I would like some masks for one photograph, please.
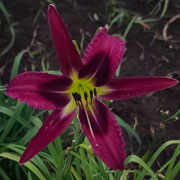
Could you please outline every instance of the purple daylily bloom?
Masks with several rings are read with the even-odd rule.
[[[61,70],[64,75],[56,75],[40,72],[26,72],[18,75],[10,82],[7,88],[6,95],[17,98],[21,101],[26,103],[31,106],[40,109],[54,110],[50,116],[46,120],[36,135],[29,144],[20,159],[20,165],[29,160],[62,133],[70,124],[78,111],[81,125],[95,152],[100,159],[112,169],[118,169],[122,170],[124,167],[125,152],[124,147],[124,142],[121,130],[114,116],[105,104],[101,103],[101,99],[110,100],[119,100],[131,98],[140,95],[160,90],[171,87],[177,84],[177,80],[170,78],[162,77],[114,78],[113,76],[122,58],[124,51],[124,42],[118,37],[107,34],[107,29],[103,28],[96,34],[89,44],[85,52],[82,61],[57,11],[53,5],[50,5],[48,11],[49,22],[52,35],[59,60]]]

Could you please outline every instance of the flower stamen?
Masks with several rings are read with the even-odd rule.
[[[81,95],[76,92],[74,93],[72,93],[72,95],[76,103],[76,105],[81,105],[82,104]]]
[[[93,95],[93,91],[91,89],[90,91],[90,100],[91,98],[90,104],[92,104]]]
[[[86,91],[84,94],[84,97],[86,101],[86,108],[88,105],[88,95]]]
[[[94,95],[97,96],[97,92],[95,87],[94,90]]]
[[[92,128],[90,120],[86,109],[85,107],[84,109],[87,120],[90,131],[93,138],[94,140],[95,138],[94,133]]]

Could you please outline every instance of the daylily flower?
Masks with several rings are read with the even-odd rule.
[[[63,75],[56,75],[40,72],[26,72],[18,75],[10,82],[5,93],[13,98],[17,98],[22,101],[35,108],[41,109],[54,110],[50,116],[46,120],[36,135],[29,144],[20,159],[20,165],[29,160],[62,133],[70,124],[78,111],[78,117],[84,132],[89,140],[94,151],[101,160],[113,169],[123,169],[125,156],[124,142],[121,130],[114,116],[105,104],[100,100],[121,100],[156,91],[171,87],[177,84],[177,80],[171,78],[161,77],[156,77],[120,78],[114,78],[113,76],[122,58],[124,51],[124,41],[118,37],[107,34],[107,29],[103,28],[96,34],[89,44],[82,60],[78,53],[57,11],[53,5],[50,5],[48,11],[49,22],[52,35],[59,60],[61,71]]]

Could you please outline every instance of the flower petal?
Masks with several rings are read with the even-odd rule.
[[[60,16],[57,11],[53,5],[49,5],[48,13],[49,23],[56,50],[58,55],[61,71],[63,74],[69,76],[74,71],[78,72],[80,67],[82,64],[81,58],[80,57],[72,41]]]
[[[125,156],[124,145],[124,141],[122,135],[121,129],[118,124],[114,116],[104,104],[97,100],[95,100],[92,107],[90,107],[86,110],[82,108],[80,108],[79,117],[82,127],[92,146],[95,152],[99,158],[111,168],[114,169],[124,169],[124,162]],[[91,127],[91,129],[88,122],[89,121],[90,121]]]
[[[176,79],[163,77],[142,77],[144,78],[138,77],[140,78],[123,78],[113,79],[109,81],[106,85],[100,89],[100,88],[97,89],[98,93],[99,96],[104,99],[111,100],[121,100],[130,98],[141,95],[156,91],[162,90],[168,88],[169,88],[177,84],[178,82]]]
[[[46,73],[36,72],[26,72],[21,74],[20,74],[10,81],[7,88],[6,95],[10,96],[13,98],[17,98],[21,101],[25,102],[29,105],[36,108],[43,109],[49,109],[47,110],[56,109],[65,106],[70,100],[71,97],[69,97],[66,91],[68,87],[72,84],[72,80],[69,78],[64,76],[60,76]]]
[[[20,159],[20,162],[18,163],[22,164],[29,160],[44,148],[51,142],[61,134],[70,124],[74,118],[76,113],[76,109],[74,107],[71,111],[66,114],[64,114],[63,110],[65,109],[56,110],[47,118],[42,126],[39,130],[35,137],[34,137],[28,145],[26,149]]]
[[[120,63],[120,61],[122,58],[124,51],[124,44],[123,40],[116,36],[109,35],[107,34],[107,30],[106,28],[102,28],[95,36],[89,44],[85,52],[83,60],[84,67],[80,70],[79,74],[79,78],[94,78],[96,87],[97,86],[101,86],[103,85],[114,75],[115,71]]]

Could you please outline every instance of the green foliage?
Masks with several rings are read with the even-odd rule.
[[[152,10],[150,14],[152,15],[156,15],[161,11],[160,16],[160,18],[163,18],[164,17],[166,12],[168,8],[169,0],[160,0],[155,2],[157,3],[156,4]],[[162,12],[161,10],[162,9]]]
[[[2,1],[0,1],[0,9],[2,12],[5,18],[8,25],[9,30],[11,38],[8,44],[0,53],[0,57],[4,55],[8,52],[10,48],[12,48],[13,45],[15,41],[15,31],[13,26],[10,21],[8,13]]]
[[[141,140],[139,136],[135,130],[129,125],[119,117],[115,115],[116,117],[116,119],[121,127],[123,127],[128,133],[131,140],[131,137],[134,137],[138,143],[139,145],[139,147],[137,153],[140,149],[141,145]]]
[[[23,50],[19,53],[17,53],[19,54],[15,57],[11,72],[10,80],[14,78],[18,73],[19,66],[23,56],[27,51],[28,53],[28,50]]]
[[[116,0],[107,0],[106,7],[107,19],[109,27],[110,28],[113,26],[119,29],[121,28],[121,29],[125,32],[121,33],[121,37],[125,40],[129,32],[133,27],[134,24],[139,24],[144,27],[149,28],[147,24],[144,23],[148,23],[158,21],[165,16],[169,4],[169,0],[158,0],[160,1],[152,0],[148,1],[146,0],[144,1],[144,5],[147,4],[147,6],[154,1],[156,1],[153,3],[156,3],[152,10],[148,10],[151,12],[147,15],[150,17],[146,18],[144,14],[140,14],[139,12],[133,11],[125,6],[126,3],[122,1]]]

